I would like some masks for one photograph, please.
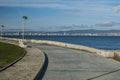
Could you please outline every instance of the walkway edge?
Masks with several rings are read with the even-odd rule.
[[[43,64],[40,69],[36,76],[35,76],[34,80],[42,80],[42,78],[43,78],[48,66],[48,61],[49,63],[48,58],[45,52],[43,52],[45,60],[44,58],[44,60]]]

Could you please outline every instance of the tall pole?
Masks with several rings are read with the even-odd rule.
[[[2,31],[3,33],[2,29],[4,26],[5,25],[1,25],[1,41],[2,39]]]
[[[22,32],[23,30],[22,38],[24,41],[25,29],[25,20],[27,20],[27,16],[23,16],[22,19],[22,25],[23,27]]]
[[[24,33],[25,21],[23,17],[22,20],[22,27],[23,25],[22,30],[22,38],[24,41]]]
[[[2,25],[1,27],[1,41],[2,39]]]

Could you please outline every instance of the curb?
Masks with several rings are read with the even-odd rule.
[[[42,66],[34,79],[35,80],[42,80],[42,78],[43,78],[48,66],[48,62],[49,63],[47,55],[46,56],[45,52],[43,52],[44,58],[44,64],[43,62]]]

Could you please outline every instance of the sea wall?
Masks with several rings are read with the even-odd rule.
[[[117,54],[120,58],[120,53],[118,52],[108,50],[104,50],[98,49],[93,48],[81,45],[70,44],[66,43],[53,41],[41,40],[36,40],[32,39],[30,40],[25,40],[23,41],[34,43],[45,44],[49,45],[53,45],[57,46],[70,48],[75,49],[86,51],[91,52],[91,53],[99,55],[105,57],[109,58],[113,58],[116,57]],[[12,38],[3,38],[9,40],[13,40],[18,41],[18,39]]]
[[[49,45],[53,45],[57,46],[70,48],[75,49],[81,50],[93,53],[104,57],[114,58],[115,53],[112,51],[102,50],[89,47],[81,45],[70,44],[66,43],[53,41],[39,40],[29,40],[29,42],[34,43],[45,44]]]

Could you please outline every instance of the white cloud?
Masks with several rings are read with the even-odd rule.
[[[86,14],[92,13],[90,14],[96,13],[94,14],[98,13],[103,12],[101,13],[108,11],[109,9],[109,7],[108,6],[99,4],[97,1],[93,2],[89,2],[88,0],[83,1],[85,0],[79,1],[80,0],[71,1],[73,0],[68,1],[70,0],[6,0],[8,1],[4,0],[0,0],[0,6],[15,7],[28,7],[32,8],[30,7],[35,8],[44,8],[59,9],[68,10],[72,10],[72,13],[76,13],[74,14],[77,15],[81,14],[79,15],[84,14],[88,13]],[[82,10],[82,14],[81,12]]]
[[[116,12],[120,12],[120,5],[118,6],[116,6],[111,9]]]
[[[40,2],[36,3],[10,3],[6,2],[8,3],[0,3],[0,6],[9,7],[24,7],[37,8],[45,8],[58,9],[71,10],[78,10],[81,9],[72,5],[63,4],[59,3],[38,3]]]
[[[97,26],[101,26],[110,27],[120,25],[120,22],[116,22],[110,21],[109,22],[107,21],[105,22],[103,22],[95,24]]]
[[[91,28],[91,26],[83,24],[78,25],[74,24],[67,26],[63,25],[65,26],[57,26],[57,29],[60,30],[72,30],[75,29],[73,30],[86,29]]]
[[[14,4],[19,3],[33,3],[46,2],[57,2],[62,0],[0,0],[0,3],[16,3]]]
[[[4,6],[13,7],[29,7],[42,8],[62,8],[67,7],[65,5],[57,4],[0,4],[0,6]]]

